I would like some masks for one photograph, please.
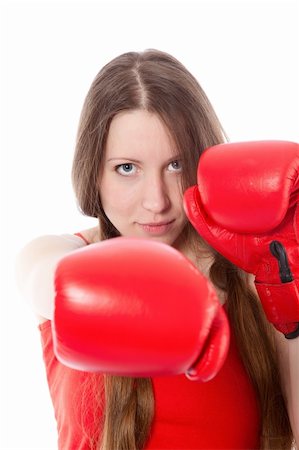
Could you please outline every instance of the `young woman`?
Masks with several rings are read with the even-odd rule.
[[[21,252],[18,261],[18,279],[25,296],[29,297],[39,318],[45,365],[58,428],[58,440],[60,449],[191,449],[291,449],[293,440],[291,423],[296,433],[293,383],[290,347],[266,320],[250,276],[223,257],[203,240],[188,221],[183,209],[183,193],[190,186],[196,184],[196,167],[203,149],[225,142],[225,134],[209,101],[196,79],[172,56],[156,50],[142,52],[123,54],[108,63],[95,78],[86,97],[80,121],[73,167],[73,182],[80,210],[84,214],[99,219],[99,226],[74,235],[42,236],[28,244]],[[118,236],[139,237],[168,244],[183,254],[204,274],[211,280],[228,315],[231,327],[231,344],[224,366],[213,380],[203,383],[191,381],[182,375],[140,378],[87,372],[66,367],[58,361],[54,353],[51,324],[54,300],[54,274],[57,263],[65,255],[79,248]]]

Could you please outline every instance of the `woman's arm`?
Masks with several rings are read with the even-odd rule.
[[[285,396],[289,416],[297,447],[299,443],[299,337],[288,340],[279,332],[275,330],[275,338],[277,345],[279,360],[281,378],[282,382],[282,386]]]
[[[83,239],[77,236],[65,234],[67,235],[47,235],[41,236],[29,242],[19,253],[16,260],[16,278],[17,284],[22,294],[29,302],[40,321],[53,318],[53,309],[55,293],[54,290],[54,275],[57,263],[64,256],[68,253],[86,245]],[[81,233],[85,236],[85,232]]]

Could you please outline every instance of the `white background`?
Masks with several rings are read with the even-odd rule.
[[[207,93],[231,141],[270,139],[298,140],[299,94],[299,69],[298,2],[286,0],[275,1],[267,0],[150,1],[141,0],[134,2],[125,0],[117,2],[61,1],[46,2],[41,0],[34,2],[2,2],[1,13],[1,95],[1,267],[1,415],[1,449],[56,449],[56,428],[43,365],[39,337],[34,316],[15,286],[13,267],[16,254],[25,243],[38,235],[49,234],[71,233],[96,224],[95,220],[81,216],[77,210],[70,179],[70,172],[78,120],[82,104],[90,84],[101,67],[112,58],[125,51],[155,48],[169,52],[182,61],[197,78]]]

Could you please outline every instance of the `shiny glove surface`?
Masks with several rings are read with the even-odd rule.
[[[85,247],[63,258],[57,266],[55,279],[56,293],[54,319],[52,326],[55,352],[59,360],[66,365],[75,369],[127,376],[150,376],[184,374],[192,380],[207,381],[215,376],[221,368],[225,360],[229,344],[229,325],[225,314],[212,285],[187,258],[170,246],[151,240],[118,237]]]
[[[188,188],[184,195],[184,204],[186,213],[190,221],[201,236],[222,255],[245,271],[255,275],[255,284],[267,318],[274,326],[288,338],[293,338],[299,336],[299,160],[299,147],[296,143],[281,141],[258,141],[251,142],[220,144],[206,150],[201,157],[198,166],[198,185]]]

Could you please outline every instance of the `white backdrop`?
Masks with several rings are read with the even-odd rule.
[[[38,235],[70,233],[96,224],[94,220],[81,216],[77,210],[70,180],[70,172],[77,124],[83,100],[92,81],[99,69],[112,58],[125,51],[157,48],[171,53],[184,63],[199,80],[213,104],[231,141],[270,139],[298,140],[299,94],[299,44],[298,2],[289,0],[225,0],[169,1],[165,0],[104,2],[74,1],[24,1],[1,3],[1,95],[2,132],[1,159],[1,369],[1,449],[56,450],[56,428],[42,361],[39,334],[33,314],[16,289],[13,268],[16,253],[27,242]]]

